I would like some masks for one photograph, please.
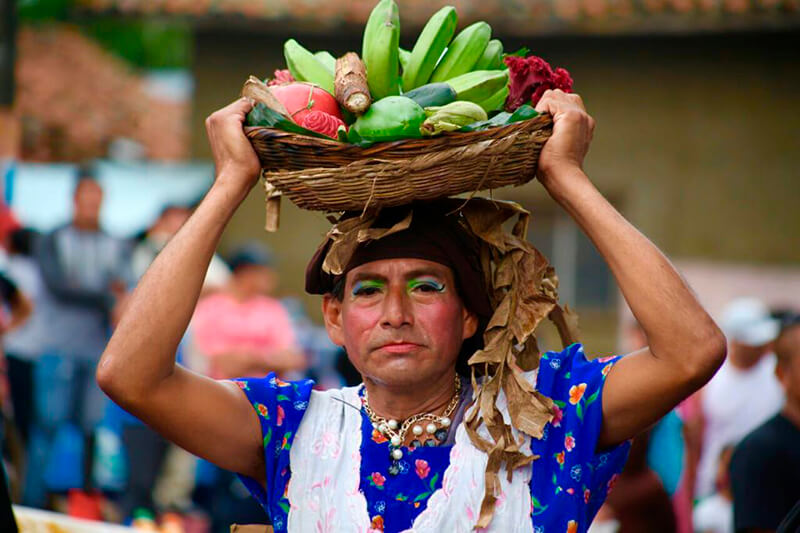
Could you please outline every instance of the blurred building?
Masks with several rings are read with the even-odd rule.
[[[509,52],[524,45],[553,64],[568,68],[598,125],[587,166],[588,172],[611,201],[680,265],[701,265],[697,280],[721,280],[708,296],[697,286],[703,300],[722,299],[720,287],[759,291],[757,285],[777,270],[789,280],[799,279],[800,190],[796,170],[800,164],[800,102],[796,97],[800,79],[797,51],[800,47],[800,2],[796,0],[463,0],[456,2],[460,27],[480,18],[488,21]],[[248,74],[269,77],[275,68],[285,68],[281,44],[291,36],[313,51],[327,49],[335,55],[361,48],[362,27],[375,1],[207,0],[81,0],[75,10],[85,17],[152,17],[190,21],[193,38],[194,95],[190,126],[192,158],[210,159],[203,121],[208,114],[235,98]],[[498,191],[494,197],[514,199],[534,211],[530,239],[550,257],[561,277],[563,300],[579,310],[589,350],[606,353],[615,349],[619,296],[611,276],[590,243],[534,182],[518,189]],[[288,292],[303,293],[300,272],[329,225],[321,213],[302,212],[284,200],[281,231],[267,238],[281,258],[281,276]],[[263,190],[255,189],[224,235],[225,243],[263,236],[264,205]],[[411,48],[421,25],[443,2],[399,0],[403,47]],[[714,273],[735,272],[750,269],[747,277],[724,278]]]

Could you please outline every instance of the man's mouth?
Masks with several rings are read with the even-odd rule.
[[[390,353],[407,353],[417,349],[421,346],[415,343],[409,342],[393,342],[382,345],[379,349]]]

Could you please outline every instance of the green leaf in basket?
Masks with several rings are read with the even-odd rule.
[[[524,46],[513,53],[503,54],[504,59],[506,57],[512,56],[525,57],[530,53],[530,49]]]
[[[527,104],[522,104],[514,113],[502,112],[487,120],[475,122],[463,127],[458,131],[482,131],[490,128],[502,126],[530,119],[536,117],[539,113],[531,106]]]
[[[278,129],[293,133],[327,139],[330,139],[327,136],[302,127],[271,108],[262,103],[257,103],[254,107],[248,114],[246,118],[246,126],[258,126]]]

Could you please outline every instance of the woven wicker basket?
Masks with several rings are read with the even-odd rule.
[[[247,128],[247,134],[260,158],[269,196],[278,193],[286,196],[298,206],[305,209],[332,212],[402,205],[414,200],[426,200],[526,183],[535,176],[539,152],[553,130],[550,115],[541,115],[533,119],[483,131],[453,133],[431,138],[379,143],[367,148],[263,127]]]

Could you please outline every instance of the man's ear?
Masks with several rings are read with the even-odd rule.
[[[477,331],[479,322],[477,315],[470,311],[465,307],[464,307],[462,311],[463,323],[462,340],[470,339]]]
[[[332,342],[339,346],[344,346],[344,338],[342,324],[342,302],[336,298],[331,294],[327,294],[323,296],[322,305],[323,318],[328,335]]]

